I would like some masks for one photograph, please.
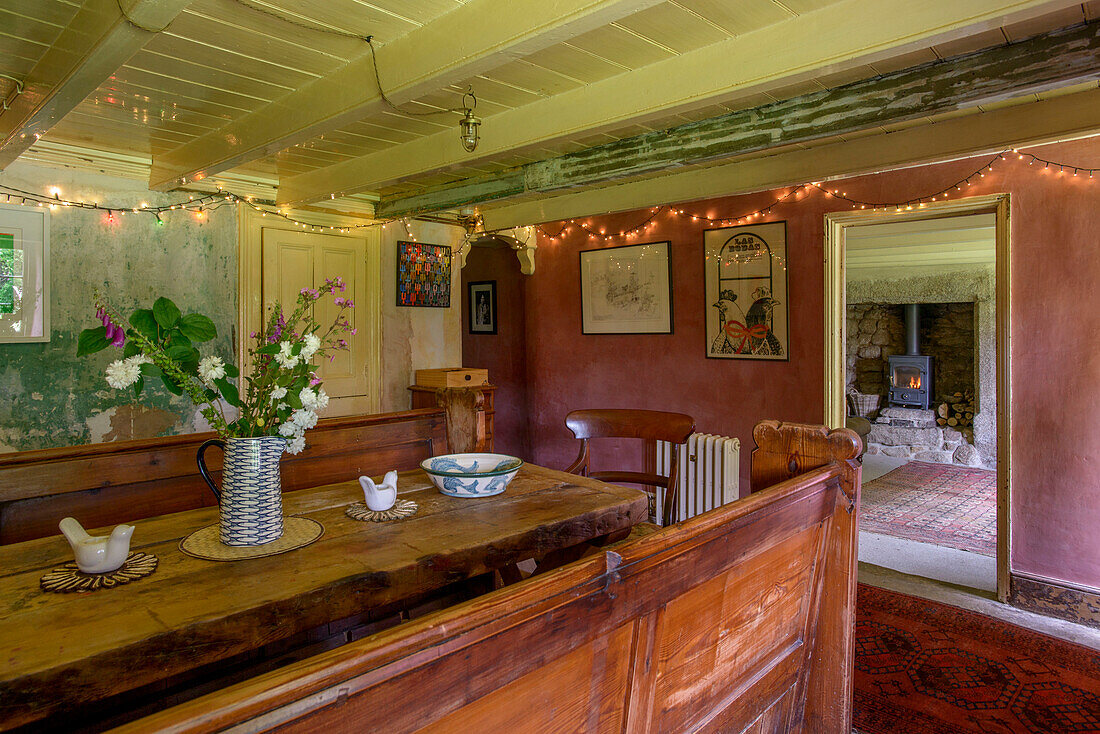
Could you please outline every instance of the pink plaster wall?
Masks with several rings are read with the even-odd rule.
[[[575,233],[555,241],[540,236],[536,275],[526,280],[526,398],[532,460],[547,466],[564,467],[577,449],[563,422],[566,412],[577,407],[633,407],[682,411],[695,416],[698,430],[737,436],[742,440],[742,492],[746,491],[752,425],[764,418],[820,423],[823,413],[823,214],[852,208],[817,193],[779,205],[764,221],[787,220],[790,309],[790,361],[784,363],[705,359],[702,230],[712,225],[662,214],[650,234],[629,242],[672,241],[675,334],[653,336],[585,336],[581,335],[578,251],[625,243],[621,240],[603,243]],[[1011,193],[1012,249],[1013,432],[1012,565],[1015,571],[1100,588],[1100,339],[1100,181],[1009,160],[967,189],[966,194]],[[985,157],[833,182],[829,186],[868,200],[903,200],[936,191],[974,170]],[[683,204],[685,210],[717,216],[739,216],[774,200],[779,191]],[[1087,140],[1032,149],[1046,158],[1100,167],[1100,143]],[[612,231],[644,220],[648,210],[584,220]],[[544,229],[556,233],[561,223],[549,223]]]
[[[489,369],[490,383],[497,385],[494,427],[494,448],[499,452],[524,457],[530,455],[526,402],[527,398],[525,297],[526,277],[521,275],[517,258],[510,249],[475,247],[470,252],[462,272],[462,338],[463,366]],[[469,329],[468,283],[489,280],[497,281],[497,334],[470,334]]]

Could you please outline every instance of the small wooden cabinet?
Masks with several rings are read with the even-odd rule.
[[[447,412],[447,434],[450,451],[454,453],[473,452],[490,452],[494,451],[493,431],[495,410],[494,401],[495,385],[486,384],[474,387],[460,387],[444,388],[413,385],[408,388],[412,394],[412,409],[441,407]]]

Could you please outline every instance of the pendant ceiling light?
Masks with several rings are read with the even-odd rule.
[[[380,97],[391,109],[400,114],[411,117],[429,116],[442,114],[455,113],[463,114],[459,124],[461,145],[468,152],[474,152],[479,142],[479,130],[482,120],[473,113],[477,103],[477,99],[471,87],[463,94],[461,107],[456,107],[419,112],[403,109],[390,100],[383,89],[376,56],[372,36],[366,36],[362,38],[367,42],[371,53],[376,85]]]
[[[473,152],[477,147],[479,140],[479,127],[481,123],[481,119],[475,116],[473,112],[477,104],[477,100],[472,89],[464,94],[462,99],[464,107],[464,114],[462,119],[459,124],[461,141],[464,149],[468,152]],[[472,104],[466,104],[467,97],[472,100]]]

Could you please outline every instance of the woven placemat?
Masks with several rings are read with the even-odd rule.
[[[276,555],[307,546],[321,538],[324,533],[324,526],[312,519],[294,516],[284,517],[284,531],[281,537],[271,542],[255,546],[227,546],[220,541],[220,530],[218,524],[205,527],[185,537],[179,544],[180,550],[187,555],[200,559],[216,561],[230,561],[251,559]]]
[[[398,499],[391,508],[381,511],[375,511],[368,508],[364,502],[355,502],[346,506],[345,515],[359,521],[384,522],[406,518],[415,514],[419,508],[415,501]]]
[[[40,585],[43,591],[61,593],[94,591],[103,588],[113,588],[149,576],[156,570],[158,559],[155,555],[139,552],[130,552],[125,562],[115,571],[99,574],[88,574],[81,572],[75,562],[70,562],[49,571],[40,580]]]

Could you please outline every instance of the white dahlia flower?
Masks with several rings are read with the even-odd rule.
[[[214,356],[209,356],[204,358],[199,362],[198,369],[198,373],[200,377],[204,382],[211,383],[215,380],[223,378],[226,376],[225,366],[223,361],[220,357]]]
[[[319,349],[321,345],[321,339],[314,334],[307,334],[303,339],[303,347],[300,353],[301,358],[304,360],[309,360]]]
[[[124,389],[129,387],[135,383],[140,377],[140,364],[129,359],[117,360],[107,366],[105,372],[106,381],[112,387],[116,389]]]

